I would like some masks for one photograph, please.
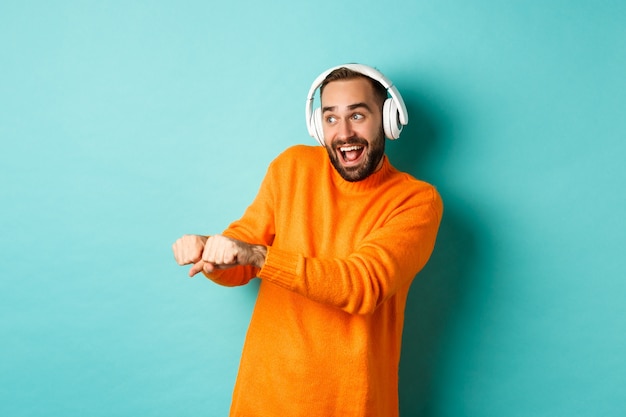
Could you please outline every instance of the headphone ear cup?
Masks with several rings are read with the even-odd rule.
[[[397,106],[393,99],[387,99],[383,106],[383,126],[384,132],[386,137],[392,140],[399,139],[402,128],[399,118],[399,114]]]
[[[323,146],[325,146],[324,140],[324,136],[322,122],[322,117],[321,108],[316,108],[313,113],[312,120],[311,119],[312,130],[314,134],[314,138]]]

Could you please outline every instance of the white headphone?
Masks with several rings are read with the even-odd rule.
[[[321,106],[313,110],[313,104],[315,92],[321,85],[327,76],[333,71],[340,68],[346,68],[358,72],[371,78],[383,85],[391,97],[385,100],[383,107],[383,112],[382,116],[384,133],[386,137],[393,140],[398,139],[403,127],[408,124],[408,113],[404,102],[396,87],[384,75],[374,68],[360,64],[345,64],[328,69],[317,77],[311,86],[307,97],[306,106],[306,121],[309,134],[324,147],[324,137],[322,125],[322,117]]]

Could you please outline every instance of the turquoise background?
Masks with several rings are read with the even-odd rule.
[[[447,206],[435,252],[414,285],[408,302],[401,373],[401,415],[435,417],[626,416],[626,226],[624,218],[626,167],[626,1],[508,1],[265,1],[231,0],[227,2],[181,1],[5,1],[0,4],[0,275],[0,416],[226,416],[242,345],[257,287],[222,288],[203,278],[189,279],[173,259],[170,246],[183,233],[217,233],[240,215],[255,195],[268,163],[285,148],[296,143],[316,144],[307,134],[304,121],[305,96],[313,79],[326,68],[349,61],[374,65],[395,82],[407,102],[411,120],[399,141],[387,143],[393,164],[438,186]]]

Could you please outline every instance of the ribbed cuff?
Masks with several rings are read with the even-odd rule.
[[[290,252],[270,247],[267,248],[267,253],[264,265],[259,274],[260,278],[274,283],[280,286],[292,290],[294,281],[298,278],[298,272],[302,259],[300,255]]]

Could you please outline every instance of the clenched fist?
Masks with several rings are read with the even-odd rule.
[[[172,248],[176,262],[180,265],[194,264],[201,261],[207,237],[196,235],[184,235],[173,244]]]
[[[232,267],[238,265],[251,265],[260,268],[264,265],[267,248],[261,245],[254,245],[220,235],[216,235],[208,237],[193,235],[184,235],[175,242],[172,247],[176,261],[180,265],[194,264],[189,272],[189,276],[193,276],[202,271],[206,273],[210,273],[217,269],[223,269]]]

